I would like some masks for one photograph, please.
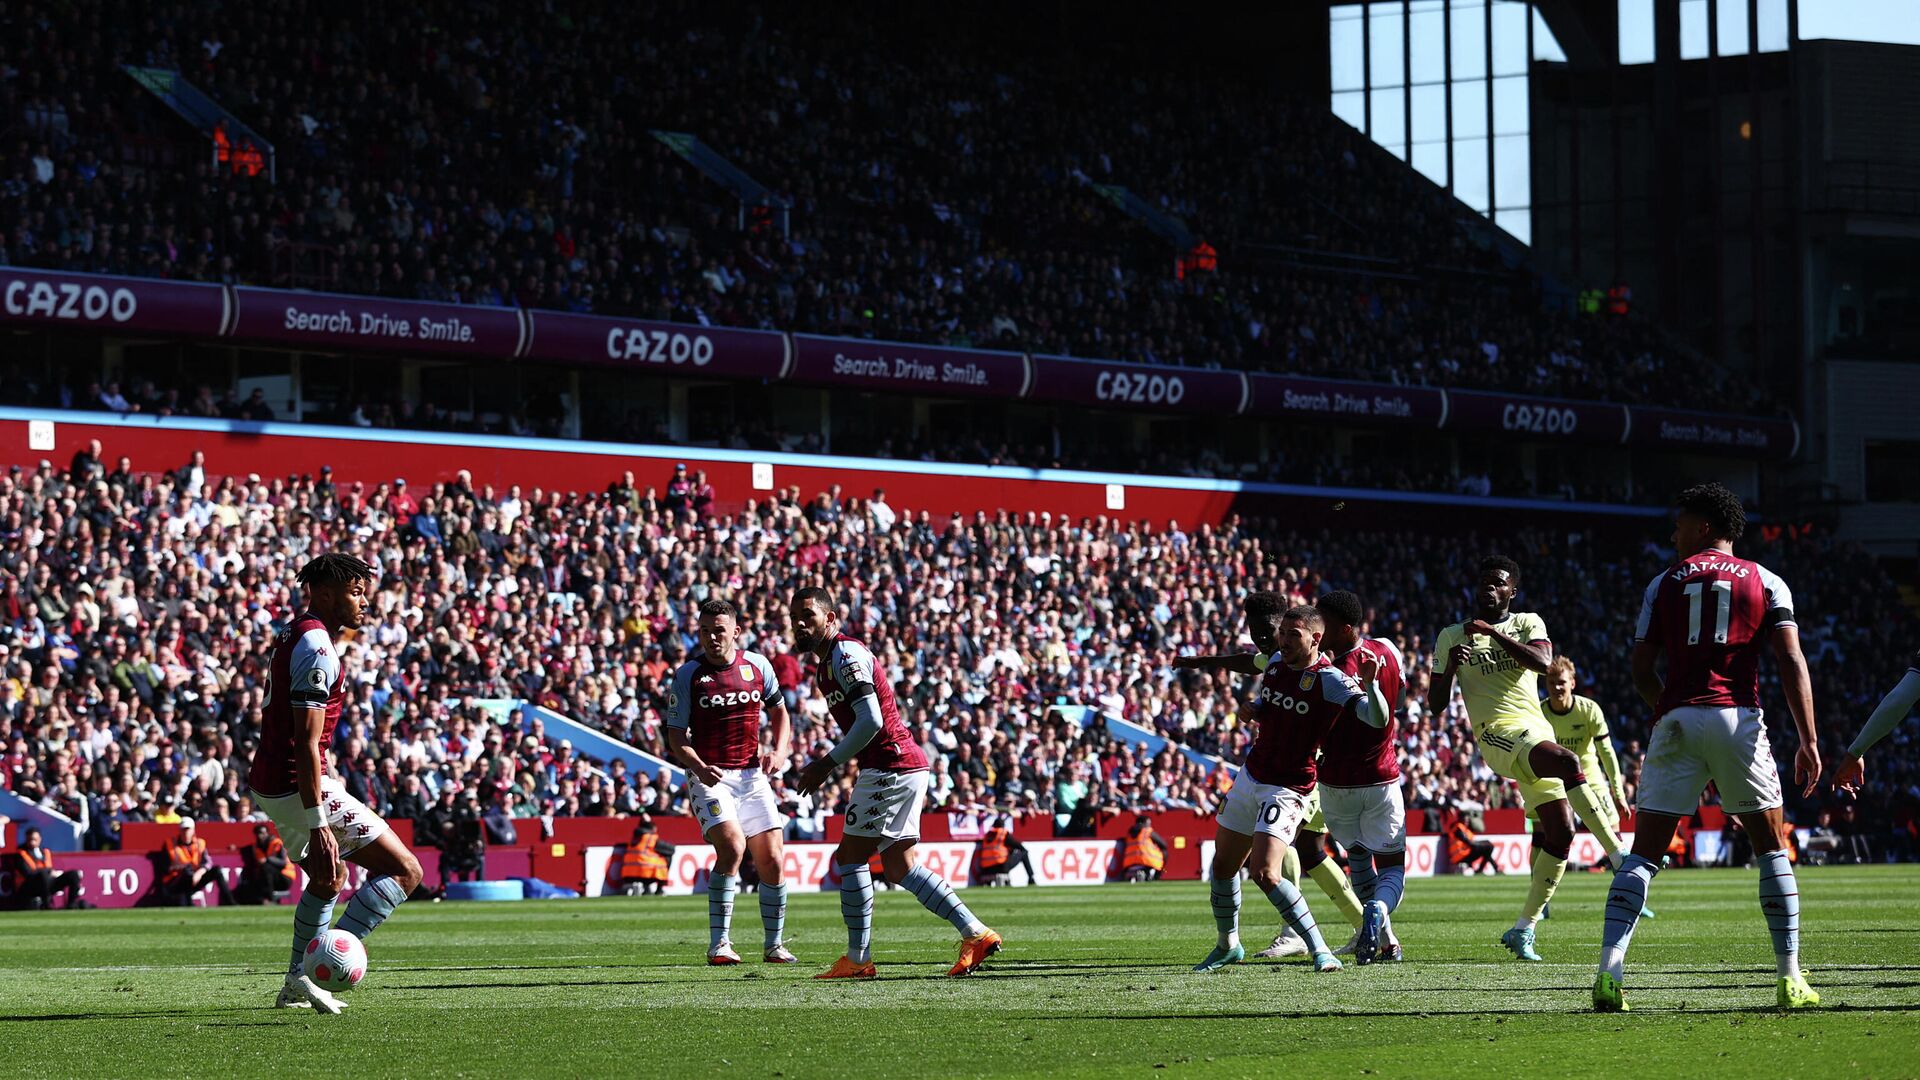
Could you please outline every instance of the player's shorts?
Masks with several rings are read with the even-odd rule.
[[[376,841],[388,831],[388,823],[347,792],[336,778],[326,777],[320,781],[320,806],[327,825],[335,837],[339,853],[343,858]],[[305,823],[306,811],[299,794],[295,793],[283,796],[255,796],[255,802],[274,824],[290,862],[299,863],[308,855],[312,834]]]
[[[1545,719],[1536,721],[1509,720],[1491,724],[1480,732],[1478,742],[1481,755],[1494,772],[1515,782],[1521,794],[1524,806],[1530,810],[1540,805],[1567,798],[1564,782],[1557,778],[1541,778],[1533,770],[1528,759],[1535,746],[1555,741],[1553,730]]]
[[[1306,816],[1310,797],[1284,785],[1262,784],[1252,778],[1242,766],[1216,819],[1220,828],[1246,835],[1264,835],[1290,845]]]
[[[1724,810],[1739,815],[1782,806],[1781,782],[1760,708],[1691,706],[1672,709],[1657,721],[1641,769],[1636,805],[1640,809],[1682,817],[1692,814],[1708,781],[1715,783]]]
[[[844,834],[880,838],[885,841],[881,851],[901,840],[916,840],[919,834],[919,818],[929,780],[928,771],[901,772],[877,769],[861,769],[855,782],[851,798],[844,815]]]
[[[722,782],[710,788],[689,773],[689,801],[703,835],[717,826],[732,821],[737,821],[744,837],[752,837],[768,831],[784,828],[785,818],[779,811],[776,797],[765,774],[757,766],[737,769],[722,769]]]
[[[1335,840],[1347,848],[1357,846],[1372,852],[1390,853],[1404,851],[1406,839],[1405,810],[1400,781],[1365,787],[1336,787],[1321,785],[1317,790],[1328,827]]]

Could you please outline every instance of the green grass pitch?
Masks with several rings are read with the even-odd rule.
[[[972,978],[946,980],[955,936],[899,890],[877,898],[875,952],[882,978],[869,984],[812,982],[845,944],[833,895],[796,897],[788,924],[799,967],[706,968],[704,897],[406,906],[370,940],[370,975],[339,1018],[270,1009],[287,948],[291,908],[0,914],[0,1074],[24,1076],[703,1076],[765,1077],[1087,1075],[1516,1077],[1891,1077],[1920,1073],[1920,866],[1803,869],[1803,959],[1828,1007],[1787,1015],[1773,1009],[1773,965],[1752,871],[1668,871],[1656,880],[1651,900],[1660,918],[1642,924],[1628,964],[1629,1015],[1598,1016],[1587,1011],[1606,878],[1571,874],[1540,933],[1544,964],[1520,965],[1495,945],[1525,892],[1522,877],[1414,879],[1397,924],[1409,962],[1316,977],[1298,960],[1253,963],[1212,976],[1190,973],[1213,938],[1204,885],[1193,882],[1089,888],[966,890],[965,899],[1008,939],[1008,949]],[[1250,890],[1242,925],[1251,952],[1278,926],[1271,906]],[[735,923],[743,947],[759,943],[757,904],[743,894]],[[1309,882],[1321,921],[1338,918]]]

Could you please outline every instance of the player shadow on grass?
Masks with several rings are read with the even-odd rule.
[[[1505,1016],[1534,1017],[1589,1014],[1614,1020],[1613,1014],[1596,1014],[1576,1000],[1566,1008],[1545,1007],[1528,1009],[1417,1009],[1395,1010],[1364,1009],[1344,1010],[1281,1010],[1257,1012],[1218,1012],[1199,1014],[1100,1014],[1066,1013],[1050,1015],[1020,1015],[1006,1018],[1007,1022],[1164,1021],[1192,1021],[1201,1022],[1254,1020],[1350,1018],[1355,1019]],[[1645,1006],[1637,997],[1634,1002],[1635,1012],[1691,1016],[1784,1014],[1776,1005],[1728,1006],[1706,1008]],[[1849,1005],[1841,1004],[1809,1010],[1807,1014],[1875,1012],[1896,1013],[1920,1012],[1920,1003]]]

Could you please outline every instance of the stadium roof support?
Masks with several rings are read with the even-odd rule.
[[[128,66],[122,68],[136,82],[206,137],[210,155],[216,168],[227,166],[254,176],[264,172],[271,183],[276,180],[276,152],[273,144],[174,70]]]
[[[745,229],[747,208],[765,208],[777,213],[782,236],[790,236],[791,202],[757,181],[695,135],[684,133],[650,130],[653,136],[677,155],[733,194],[739,202],[737,225]]]

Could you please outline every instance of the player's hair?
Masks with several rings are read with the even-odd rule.
[[[1286,599],[1276,592],[1263,590],[1251,593],[1243,600],[1243,610],[1249,622],[1258,623],[1282,616],[1287,609]]]
[[[1563,673],[1576,674],[1576,666],[1570,658],[1564,655],[1556,655],[1549,664],[1548,674],[1553,677]]]
[[[1518,563],[1504,555],[1491,555],[1482,560],[1478,568],[1478,575],[1483,576],[1489,572],[1497,570],[1506,572],[1514,585],[1518,585],[1522,578],[1521,569]]]
[[[327,552],[316,557],[305,564],[297,574],[297,581],[306,588],[321,587],[344,587],[355,581],[372,581],[376,576],[373,566],[357,557],[341,552]]]
[[[797,606],[802,603],[811,601],[817,604],[829,612],[837,611],[837,604],[832,594],[823,588],[810,586],[798,590],[793,597],[792,606]]]
[[[732,602],[721,598],[712,598],[702,603],[699,608],[698,615],[703,618],[710,616],[732,618],[737,625],[740,618],[738,609]]]
[[[1311,629],[1324,631],[1325,621],[1318,609],[1311,605],[1302,604],[1289,607],[1283,616],[1284,620],[1298,620]]]
[[[1363,607],[1360,600],[1356,594],[1347,590],[1336,590],[1323,595],[1315,602],[1315,606],[1325,621],[1350,626],[1358,627],[1364,618]]]
[[[1694,485],[1682,491],[1676,498],[1674,504],[1676,509],[1698,515],[1707,521],[1717,539],[1737,541],[1743,536],[1746,525],[1746,515],[1740,498],[1722,483],[1707,482]]]

